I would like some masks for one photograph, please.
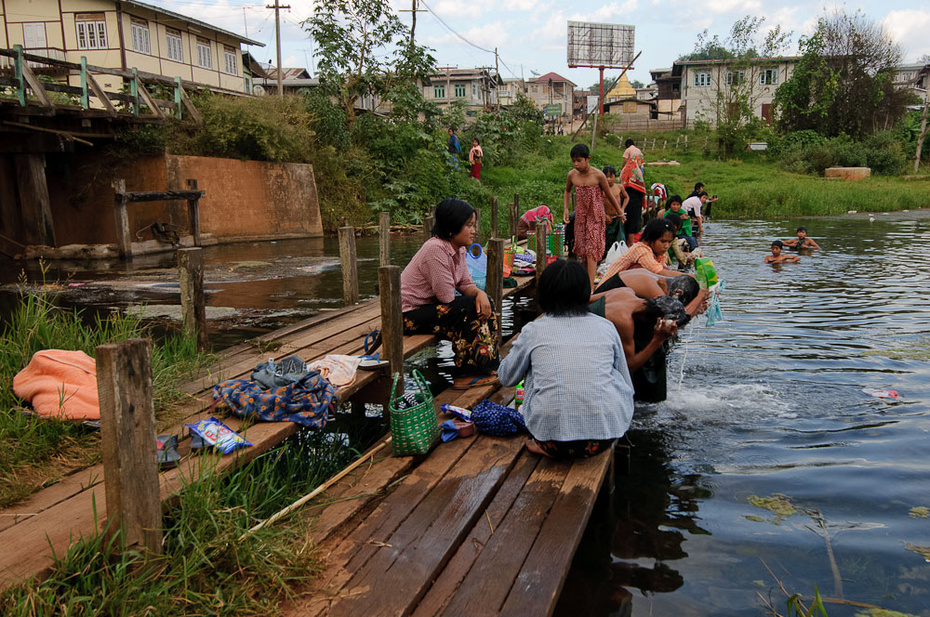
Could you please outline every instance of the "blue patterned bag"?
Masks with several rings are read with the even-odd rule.
[[[226,380],[214,386],[213,392],[214,400],[225,402],[236,416],[267,421],[290,421],[312,428],[320,428],[324,426],[338,402],[338,396],[334,387],[317,372],[312,371],[297,382],[264,391],[256,381],[240,380]]]
[[[528,432],[523,416],[515,409],[485,399],[472,409],[471,420],[479,432],[494,436],[511,436],[523,432]]]

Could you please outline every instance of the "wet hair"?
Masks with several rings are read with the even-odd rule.
[[[690,321],[691,317],[687,312],[684,305],[678,298],[674,298],[666,295],[648,299],[645,302],[644,308],[641,314],[641,318],[648,323],[653,324],[660,318],[667,319],[672,319],[680,327],[685,325]]]
[[[630,139],[627,139],[625,142],[625,146],[628,147],[635,145],[635,144],[634,140]]]
[[[577,144],[573,146],[570,152],[570,159],[581,158],[590,158],[590,152],[588,147],[584,144]]]
[[[702,182],[697,182],[694,186],[694,192],[698,192],[702,191],[704,186]]]
[[[607,165],[603,167],[602,171],[605,175],[610,175],[617,176],[617,171],[615,167],[611,165]]]
[[[666,201],[666,206],[670,207],[671,204],[677,202],[678,204],[682,204],[683,203],[682,199],[679,195],[675,194],[668,197]]]
[[[785,245],[784,244],[781,240],[776,240],[772,242],[771,246],[773,247],[777,247],[781,249],[784,249]]]
[[[538,305],[545,313],[556,316],[584,315],[588,312],[587,308],[591,291],[589,278],[586,270],[579,262],[558,259],[546,267],[539,279],[536,295]]]
[[[673,225],[669,220],[663,218],[661,219],[654,219],[647,223],[643,230],[641,238],[641,242],[647,243],[651,243],[662,238],[666,232],[670,232],[674,237],[675,233],[675,229]]]
[[[676,231],[680,229],[682,225],[682,221],[681,217],[673,212],[670,212],[665,215],[665,219],[671,222],[674,227]]]
[[[799,232],[803,231],[806,233],[808,232],[807,228],[803,226],[799,226],[796,231]]]
[[[435,221],[431,232],[433,236],[445,240],[449,240],[458,233],[476,212],[473,206],[464,200],[452,198],[446,198],[435,209]]]
[[[667,280],[668,295],[677,298],[682,304],[686,305],[693,301],[699,292],[700,287],[696,279],[689,275],[680,275]],[[676,295],[680,290],[680,294]]]

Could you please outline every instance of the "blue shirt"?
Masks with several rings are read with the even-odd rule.
[[[622,437],[630,425],[633,413],[633,388],[619,336],[613,324],[605,319],[592,314],[558,317],[546,315],[524,326],[511,350],[498,369],[499,380],[504,385],[514,385],[525,377],[522,411],[533,438],[544,441],[564,441],[610,439]]]

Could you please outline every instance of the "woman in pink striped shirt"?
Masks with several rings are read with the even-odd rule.
[[[466,388],[491,383],[496,380],[495,371],[500,361],[497,343],[498,322],[487,294],[477,287],[469,273],[466,263],[466,251],[475,238],[476,212],[466,201],[448,198],[437,206],[432,234],[408,264],[401,275],[401,295],[405,334],[437,334],[452,341],[455,365],[465,375],[454,379],[454,388]]]

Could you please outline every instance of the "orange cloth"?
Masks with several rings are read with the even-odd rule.
[[[99,420],[100,416],[97,386],[95,360],[81,351],[55,350],[42,350],[34,354],[29,364],[13,378],[14,394],[32,405],[37,414],[46,417],[79,420]]]
[[[662,256],[662,261],[658,260],[650,246],[641,242],[637,242],[612,263],[601,279],[606,280],[615,274],[636,267],[642,267],[647,269],[652,272],[659,274],[665,269],[664,261],[665,255]]]

